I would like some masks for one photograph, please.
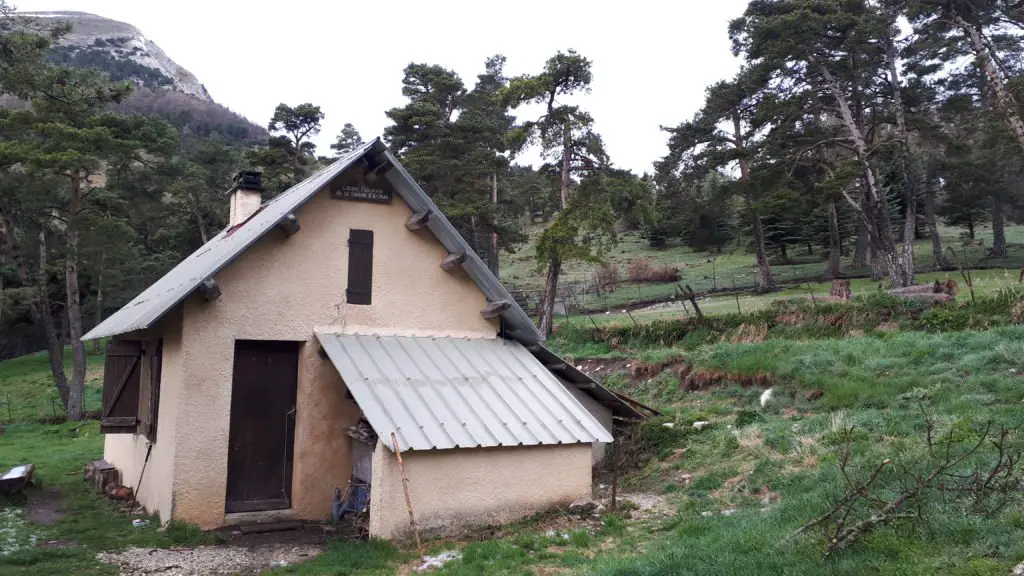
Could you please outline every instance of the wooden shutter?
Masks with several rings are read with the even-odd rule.
[[[144,435],[152,442],[156,442],[157,426],[160,391],[160,382],[162,366],[162,340],[147,341],[144,353],[145,367],[141,376],[139,400],[139,412],[138,433]]]
[[[351,229],[348,244],[349,248],[348,263],[348,286],[346,292],[346,300],[348,304],[371,305],[373,250],[373,231]]]
[[[142,344],[138,341],[123,341],[113,340],[108,344],[105,361],[103,396],[103,408],[101,416],[101,433],[137,433],[139,402],[139,390],[142,354]]]

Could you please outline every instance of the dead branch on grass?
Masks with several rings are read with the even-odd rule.
[[[977,441],[965,446],[955,440],[953,427],[939,446],[936,440],[934,423],[922,406],[926,430],[926,451],[907,465],[896,463],[887,458],[872,466],[867,474],[858,480],[851,467],[854,426],[846,428],[843,449],[838,465],[848,488],[825,513],[804,524],[794,532],[793,537],[818,528],[825,540],[824,556],[828,556],[847,547],[860,538],[878,528],[901,520],[919,519],[923,516],[926,497],[937,492],[956,500],[971,497],[971,511],[988,515],[998,512],[1019,492],[1022,482],[1018,466],[1021,455],[1008,449],[1007,440],[1013,431],[1003,428],[994,436],[990,422],[981,430]],[[992,446],[991,463],[986,466],[978,465],[964,472],[960,468],[987,446]],[[944,497],[943,504],[951,504]]]

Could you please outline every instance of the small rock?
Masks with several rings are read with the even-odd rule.
[[[773,388],[769,388],[763,392],[760,397],[760,403],[761,407],[764,407],[771,401],[773,393]]]
[[[598,514],[604,511],[604,506],[590,498],[583,497],[570,504],[569,511],[571,513],[584,515],[589,514]]]
[[[713,513],[709,511],[705,511],[701,512],[701,514],[702,517],[709,517],[713,516]]]
[[[1017,373],[1017,370],[1015,369],[1010,369],[1009,372],[1012,373]]]
[[[682,473],[676,476],[677,481],[681,483],[684,487],[688,487],[691,483],[693,479],[693,475],[689,473]]]
[[[703,429],[711,425],[712,424],[708,421],[695,421],[692,425],[693,429],[698,430],[698,431]]]
[[[1015,567],[1012,574],[1014,576],[1024,576],[1024,562],[1022,562]]]
[[[670,422],[667,422],[662,424],[662,426],[666,428],[674,428],[675,424]]]
[[[736,511],[736,509],[734,508],[729,508],[721,510],[720,514],[724,516],[729,516],[733,515]]]

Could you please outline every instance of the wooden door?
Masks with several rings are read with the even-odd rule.
[[[299,342],[238,340],[235,344],[230,421],[227,485],[225,510],[229,513],[290,508]]]

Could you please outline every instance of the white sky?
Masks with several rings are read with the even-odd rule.
[[[729,51],[727,22],[742,13],[747,0],[699,0],[603,2],[523,0],[517,3],[446,0],[392,0],[388,2],[316,1],[266,2],[234,0],[180,0],[158,3],[151,0],[13,0],[19,11],[72,10],[88,12],[135,25],[178,63],[196,75],[216,101],[264,126],[278,103],[314,102],[327,113],[321,134],[314,140],[323,155],[345,122],[352,122],[366,139],[381,134],[388,122],[384,111],[404,103],[400,90],[403,67],[413,60],[453,68],[471,88],[487,56],[500,52],[507,57],[506,75],[538,72],[546,59],[559,50],[573,48],[593,61],[593,92],[577,101],[592,114],[614,164],[639,173],[650,169],[652,162],[665,154],[667,140],[659,125],[674,125],[691,116],[702,103],[705,86],[734,74],[739,64]],[[536,153],[519,159],[524,163],[537,162]],[[516,113],[524,118],[531,114],[522,109]]]

